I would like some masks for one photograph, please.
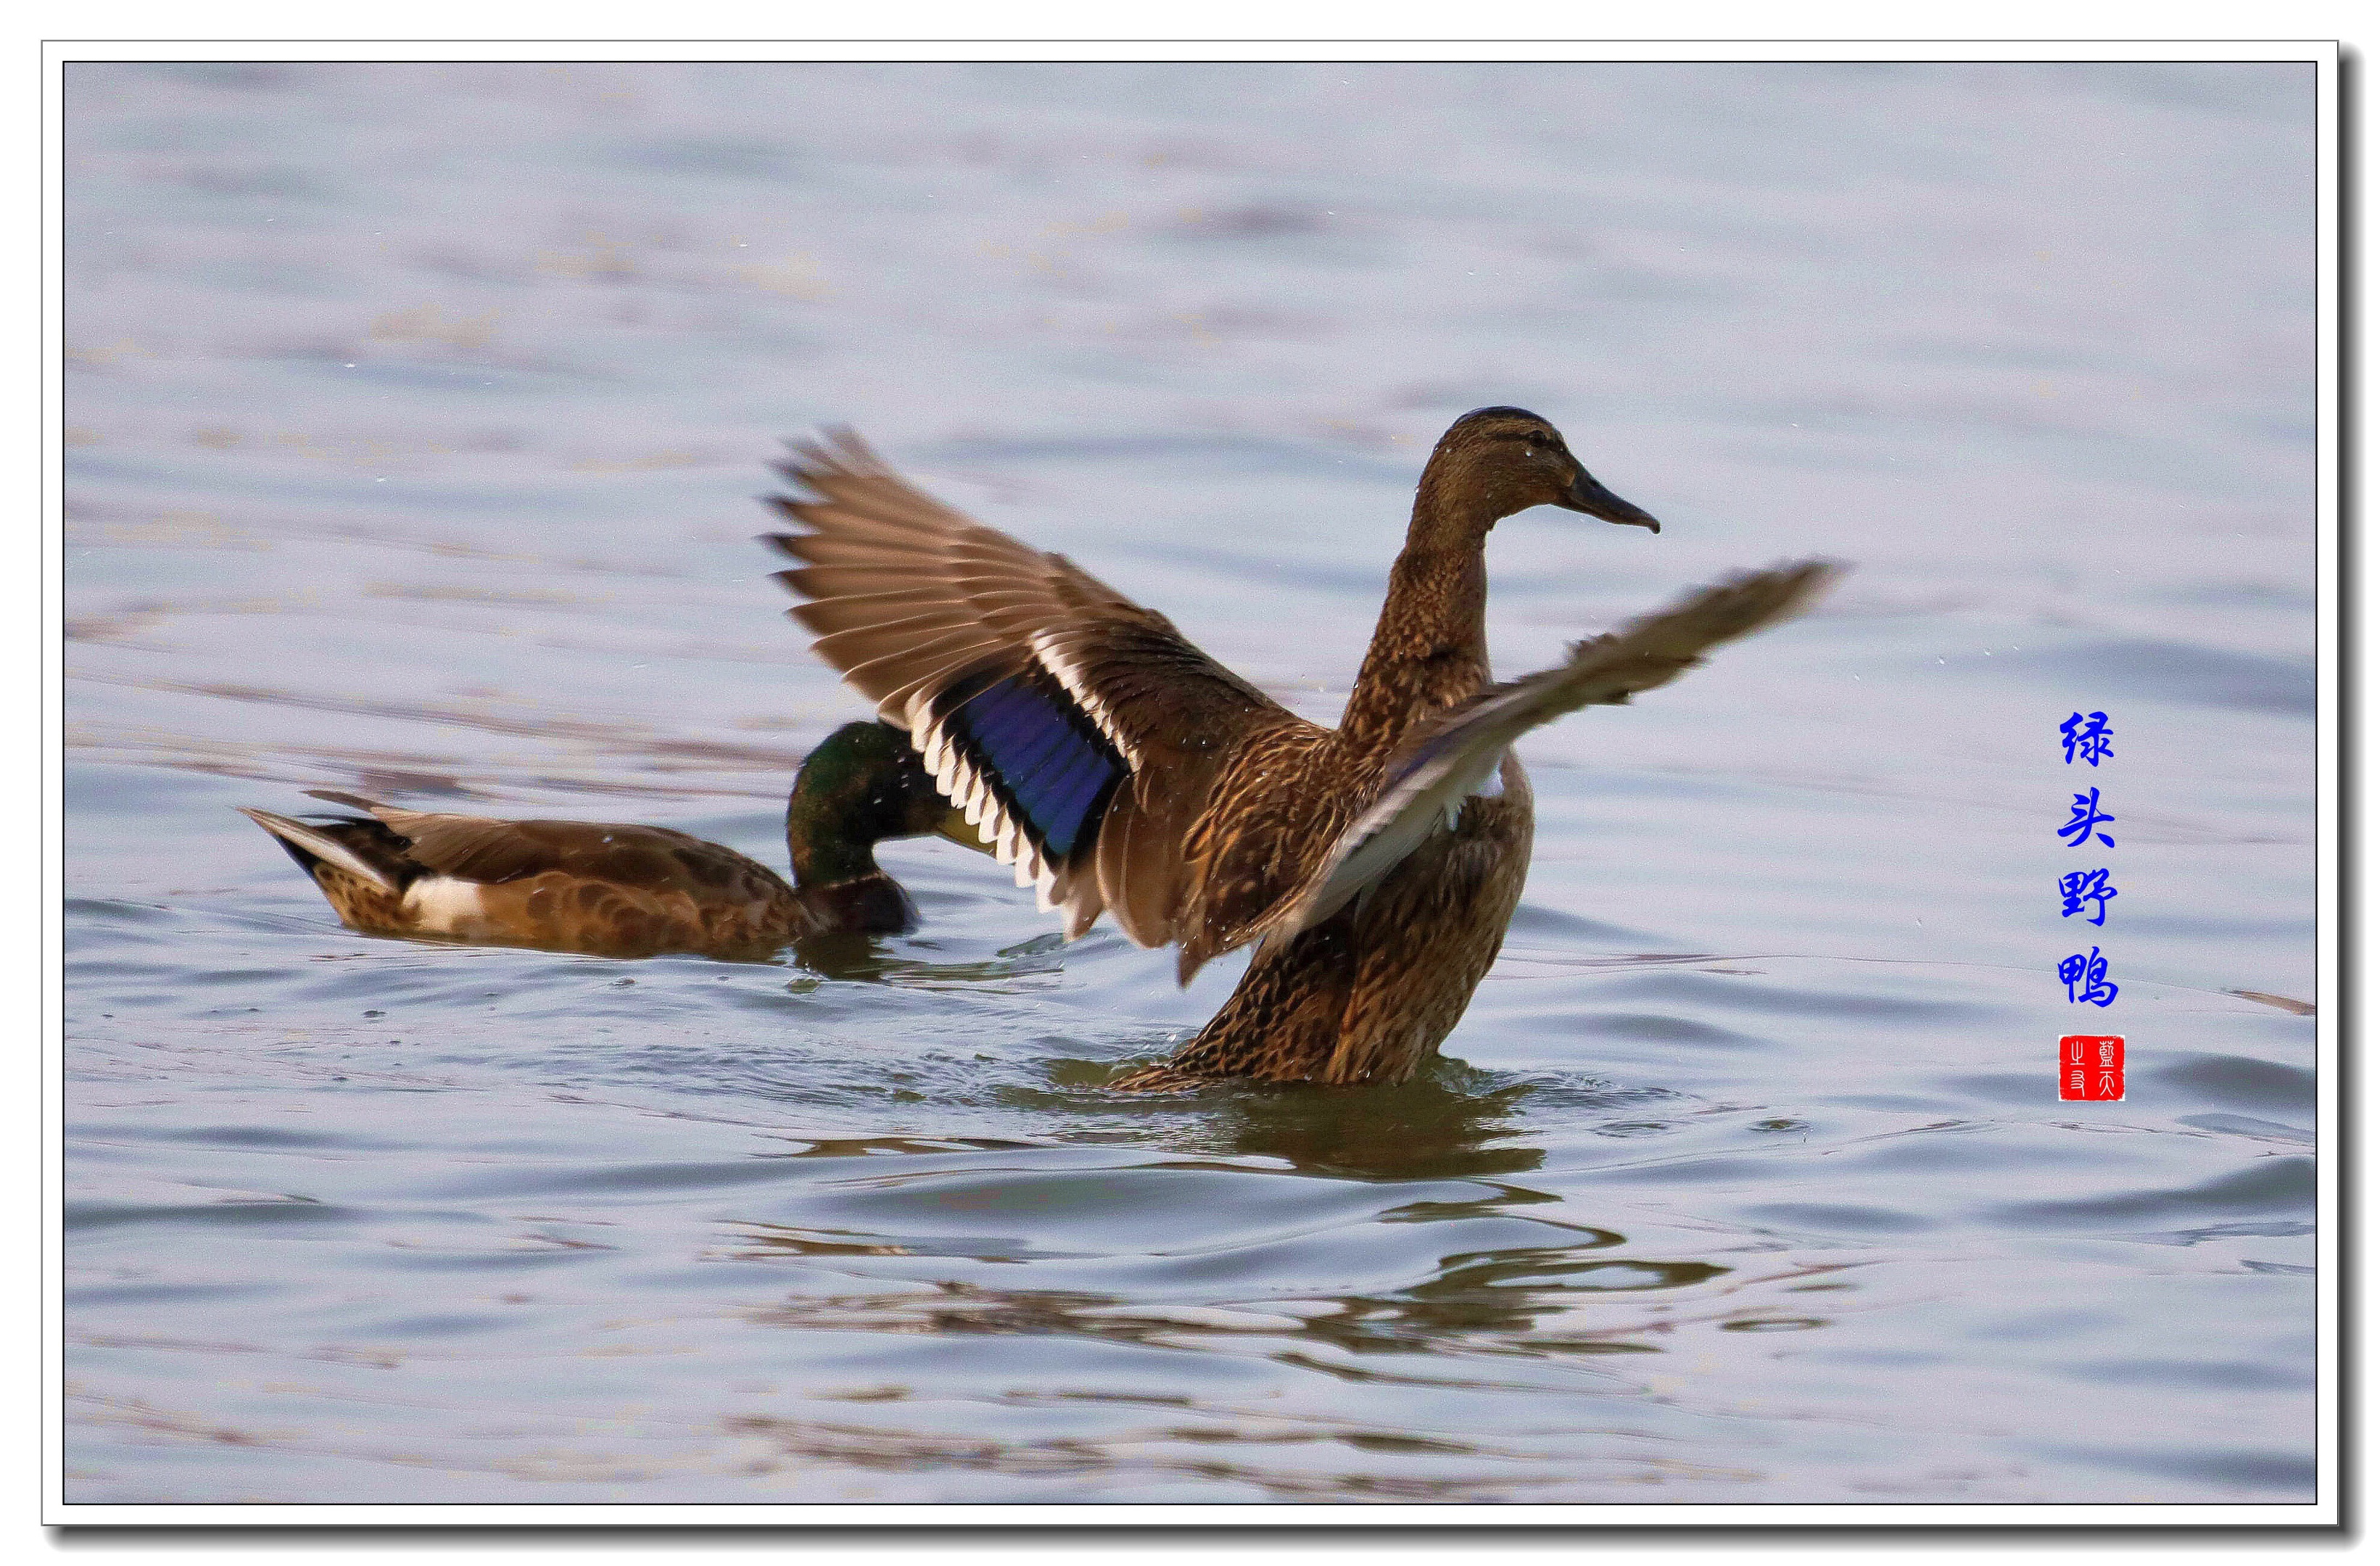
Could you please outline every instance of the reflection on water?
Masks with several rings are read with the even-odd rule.
[[[1512,1111],[1531,1088],[1442,1061],[1404,1085],[1322,1092],[1254,1083],[1221,1085],[1197,1089],[1198,1141],[1238,1154],[1269,1159],[1318,1174],[1394,1179],[1472,1178],[1524,1172],[1539,1165],[1543,1150],[1515,1142],[1522,1123]]]
[[[2300,1501],[2311,1494],[2317,1216],[2311,74],[2289,67],[71,67],[67,101],[67,1495],[79,1501]],[[925,921],[906,938],[820,938],[760,963],[608,960],[358,937],[232,807],[293,808],[311,786],[500,815],[654,820],[777,863],[785,789],[801,754],[858,709],[784,623],[753,500],[780,436],[848,419],[955,505],[1083,563],[1305,716],[1330,721],[1354,674],[1424,452],[1452,416],[1508,401],[1551,416],[1597,472],[1670,523],[1657,540],[1524,513],[1490,541],[1490,639],[1507,674],[1731,566],[1823,552],[1861,567],[1826,608],[1643,700],[1531,736],[1540,826],[1526,902],[1447,1060],[1396,1088],[1106,1091],[1208,1016],[1237,976],[1227,961],[1192,985],[1106,928],[1069,946],[997,866],[941,842],[886,846]],[[2058,719],[2119,714],[2124,896],[2106,929],[2131,1072],[2122,1103],[2057,1100]]]
[[[832,932],[802,939],[793,950],[802,966],[825,979],[876,982],[901,987],[977,992],[1003,981],[1062,973],[1065,943],[1058,934],[1042,934],[983,959],[952,962],[931,960],[935,943],[929,932],[909,946],[915,956],[889,950],[880,940],[850,932]],[[797,993],[813,987],[816,981],[803,980],[791,987]]]

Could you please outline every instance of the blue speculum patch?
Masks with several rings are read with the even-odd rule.
[[[1047,856],[1064,858],[1085,839],[1112,787],[1126,771],[1120,758],[1053,682],[1036,671],[1014,674],[980,686],[963,680],[953,686],[947,728],[963,745],[1015,817],[1019,818]]]

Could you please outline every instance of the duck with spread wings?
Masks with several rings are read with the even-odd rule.
[[[1525,731],[1587,704],[1616,703],[1675,678],[1712,647],[1787,617],[1809,602],[1837,569],[1815,560],[1731,577],[1609,634],[1580,641],[1560,665],[1500,686],[1487,656],[1485,540],[1500,518],[1544,504],[1658,532],[1658,522],[1593,479],[1547,420],[1519,408],[1490,407],[1456,420],[1429,456],[1373,639],[1336,729],[1297,716],[1192,646],[1166,618],[1130,601],[1072,564],[971,520],[905,481],[848,431],[797,448],[780,470],[801,490],[773,503],[803,529],[770,540],[799,564],[779,574],[821,656],[914,743],[939,788],[1075,939],[1105,912],[1140,946],[1177,945],[1183,983],[1215,956],[1254,943],[1249,969],[1217,1014],[1172,1057],[1111,1084],[1128,1089],[1175,1087],[1219,1076],[1342,1085],[1404,1081],[1438,1050],[1496,956],[1524,882],[1534,827],[1530,785],[1511,747]]]

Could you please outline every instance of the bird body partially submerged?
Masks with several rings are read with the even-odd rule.
[[[1574,650],[1565,665],[1500,687],[1491,681],[1485,637],[1485,537],[1500,517],[1544,503],[1658,531],[1658,522],[1592,479],[1543,419],[1500,407],[1458,419],[1432,452],[1376,633],[1339,725],[1330,730],[1298,717],[1196,649],[1167,622],[1067,562],[979,525],[911,487],[852,436],[799,450],[783,471],[809,492],[776,503],[808,530],[772,540],[800,564],[781,574],[820,654],[913,741],[939,786],[1076,937],[1105,911],[1141,946],[1178,945],[1183,981],[1220,953],[1257,942],[1247,974],[1216,1016],[1169,1062],[1126,1075],[1116,1086],[1152,1088],[1216,1075],[1331,1083],[1404,1080],[1438,1049],[1494,959],[1524,881],[1533,830],[1532,794],[1510,745],[1524,730],[1585,704],[1620,701],[1676,676],[1707,648],[1794,613],[1833,573],[1815,562],[1737,577]]]
[[[788,804],[787,832],[795,882],[732,850],[667,828],[560,820],[515,820],[409,810],[334,791],[311,791],[314,796],[360,811],[360,816],[306,821],[257,809],[243,809],[307,870],[345,924],[365,933],[516,945],[623,958],[685,953],[728,958],[763,958],[795,940],[831,931],[894,932],[914,927],[916,915],[905,893],[874,863],[872,845],[881,838],[941,832],[951,814],[901,735],[873,722],[840,729],[806,759]]]

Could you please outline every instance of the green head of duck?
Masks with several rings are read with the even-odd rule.
[[[808,754],[799,770],[788,805],[786,829],[789,856],[797,887],[820,887],[881,874],[872,854],[875,843],[891,838],[939,834],[978,847],[976,833],[941,794],[906,735],[886,723],[862,720],[843,725]]]

